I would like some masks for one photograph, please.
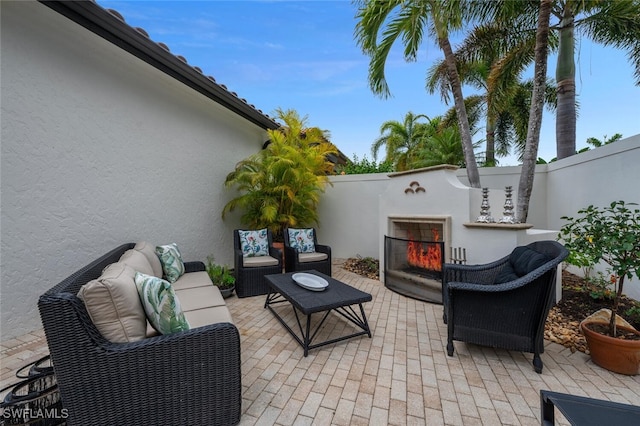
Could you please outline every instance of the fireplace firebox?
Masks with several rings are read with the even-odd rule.
[[[402,295],[429,302],[442,303],[442,272],[445,255],[444,241],[439,241],[439,234],[436,230],[428,240],[416,239],[408,232],[408,238],[400,238],[385,236],[384,267],[384,279],[386,287]]]

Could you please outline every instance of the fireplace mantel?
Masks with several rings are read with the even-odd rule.
[[[496,229],[505,230],[521,230],[533,228],[533,224],[527,223],[508,224],[506,223],[485,223],[476,222],[472,223],[464,223],[463,226],[470,228]]]

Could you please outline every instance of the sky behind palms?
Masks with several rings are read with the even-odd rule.
[[[130,26],[145,28],[153,41],[166,43],[173,54],[184,56],[190,65],[200,67],[205,73],[272,117],[276,108],[293,109],[308,117],[308,124],[330,131],[332,140],[345,155],[371,158],[371,147],[383,122],[390,120],[402,121],[408,111],[433,117],[443,115],[448,108],[436,94],[430,96],[424,88],[426,70],[443,57],[436,45],[428,39],[424,44],[417,62],[408,64],[403,60],[401,46],[395,46],[387,60],[386,75],[392,94],[392,98],[382,99],[372,93],[368,85],[368,57],[364,56],[354,40],[355,6],[348,0],[294,1],[283,0],[265,1],[254,0],[148,1],[97,1],[100,6],[117,10]],[[640,133],[640,87],[633,85],[633,71],[623,52],[593,44],[578,38],[576,82],[579,106],[577,126],[577,148],[585,147],[587,137],[603,138],[619,132],[627,137]],[[539,156],[547,160],[555,157],[555,116],[545,111],[542,125]],[[501,165],[517,165],[515,156],[499,159]],[[553,78],[556,57],[550,56],[548,74]],[[462,89],[465,96],[473,94],[469,87]],[[482,138],[483,128],[475,137]]]

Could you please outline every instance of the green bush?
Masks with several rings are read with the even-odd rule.
[[[382,173],[388,173],[394,171],[392,163],[388,162],[384,162],[378,163],[373,160],[369,160],[366,155],[360,160],[355,153],[352,160],[345,165],[337,168],[337,174],[359,174]]]

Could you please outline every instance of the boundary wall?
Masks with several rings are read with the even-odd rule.
[[[615,200],[640,203],[640,134],[556,162],[536,166],[536,170],[528,220],[536,230],[558,230],[563,224],[562,216],[572,216],[581,208],[590,204],[604,206]],[[392,180],[386,173],[376,174],[332,176],[331,181],[334,186],[329,186],[322,198],[319,214],[321,222],[318,231],[321,243],[332,245],[332,253],[335,258],[345,258],[357,256],[380,258],[379,213],[382,194],[386,192]],[[513,199],[515,205],[521,166],[480,168],[481,184],[497,194],[504,194],[504,186],[513,185]],[[490,196],[491,212],[494,217],[500,217],[502,213],[503,195]],[[629,280],[625,285],[625,293],[640,300],[640,286]],[[465,170],[460,168],[456,173],[461,183],[468,185]],[[478,203],[476,211],[470,211],[470,217],[477,217],[481,211]],[[469,261],[473,263],[474,253],[467,253]]]

